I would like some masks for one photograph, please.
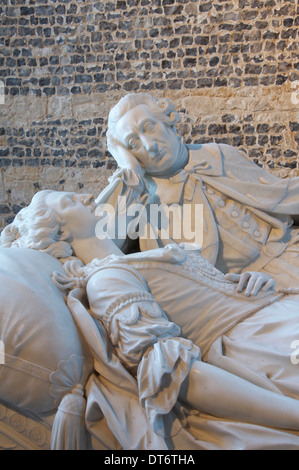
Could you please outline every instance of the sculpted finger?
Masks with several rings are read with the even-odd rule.
[[[232,273],[227,273],[225,276],[227,280],[231,281],[236,283],[239,282],[240,278],[240,274]]]
[[[240,275],[240,279],[238,284],[237,289],[238,292],[242,292],[246,286],[247,285],[248,287],[248,284],[252,278],[250,273],[249,272],[245,272]]]
[[[276,288],[276,281],[273,279],[271,279],[267,281],[263,288],[264,291],[275,290]]]
[[[258,278],[256,275],[251,275],[244,293],[246,296],[250,296],[251,295]]]
[[[117,148],[115,152],[117,156],[113,158],[115,158],[118,164],[121,168],[132,169],[138,168],[141,166],[136,158],[129,150],[124,147],[120,145]]]
[[[117,147],[119,144],[119,142],[111,135],[109,131],[108,131],[106,135],[107,147],[109,151],[112,155],[114,158],[114,152],[115,152]]]
[[[263,286],[265,281],[263,277],[262,276],[257,278],[251,291],[251,294],[249,295],[255,296],[259,293]]]

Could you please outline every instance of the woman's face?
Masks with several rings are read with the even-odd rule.
[[[180,145],[174,132],[159,119],[155,117],[149,108],[145,105],[139,105],[128,111],[116,124],[114,137],[126,147],[145,169],[147,173],[155,175],[170,170],[176,163],[180,149]]]
[[[96,207],[93,196],[89,194],[80,194],[69,192],[63,192],[55,191],[46,197],[46,205],[53,210],[60,218],[63,224],[63,229],[70,232],[75,238],[82,238],[95,234],[95,226],[98,219],[94,214],[95,207]]]

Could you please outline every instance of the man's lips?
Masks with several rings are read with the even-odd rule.
[[[157,161],[160,161],[164,156],[166,152],[165,148],[162,149],[155,155],[153,159]]]

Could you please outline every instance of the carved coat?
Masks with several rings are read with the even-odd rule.
[[[273,276],[281,270],[276,264],[276,260],[282,256],[286,265],[281,281],[280,288],[298,285],[299,271],[293,267],[299,264],[299,249],[296,244],[298,233],[293,224],[293,218],[299,215],[299,178],[280,179],[264,170],[255,164],[244,154],[232,147],[224,144],[187,145],[189,152],[189,160],[186,167],[173,176],[152,177],[145,175],[144,179],[132,170],[117,170],[110,180],[110,184],[98,197],[98,203],[108,203],[116,206],[119,196],[125,196],[127,207],[137,202],[141,202],[149,207],[150,204],[179,204],[184,210],[188,205],[203,204],[203,233],[201,250],[203,255],[214,265],[223,272],[241,272],[245,269],[259,271],[264,269]],[[153,227],[152,219],[148,218],[149,223],[157,235],[156,238],[140,237],[140,247],[142,251],[159,247],[172,242],[191,242],[183,236],[170,238],[161,237],[161,227]],[[274,261],[269,271],[264,268]]]

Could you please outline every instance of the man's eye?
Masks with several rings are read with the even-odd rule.
[[[139,143],[138,139],[134,138],[131,138],[128,143],[128,147],[131,149],[136,149],[138,147]]]
[[[152,132],[154,129],[154,123],[150,121],[149,121],[145,123],[144,126],[144,132]]]

